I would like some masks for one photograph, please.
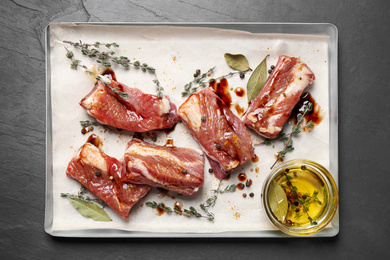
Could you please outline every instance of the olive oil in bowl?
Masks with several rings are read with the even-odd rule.
[[[323,229],[332,219],[337,209],[338,201],[337,187],[330,173],[322,166],[312,161],[295,159],[281,164],[273,170],[264,183],[263,192],[263,204],[267,215],[272,222],[284,232],[291,235],[308,235],[313,234]]]

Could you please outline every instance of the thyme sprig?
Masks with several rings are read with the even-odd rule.
[[[177,214],[182,216],[189,217],[205,218],[210,221],[214,220],[214,216],[205,216],[199,213],[198,212],[193,206],[189,207],[189,209],[185,209],[181,210],[180,208],[175,205],[173,209],[171,207],[167,206],[166,206],[162,203],[158,203],[154,201],[151,202],[149,201],[145,203],[145,205],[156,209],[156,208],[164,212]]]
[[[203,88],[207,85],[204,81],[207,77],[207,76],[212,74],[214,71],[215,67],[212,68],[211,68],[205,73],[201,74],[196,73],[194,79],[188,83],[184,86],[184,90],[182,93],[182,95],[183,97],[189,94],[191,94],[197,91],[199,87]]]
[[[286,194],[291,194],[291,198],[290,201],[289,206],[291,210],[295,211],[295,218],[299,218],[303,215],[299,212],[301,208],[302,212],[306,214],[308,219],[312,225],[317,225],[317,222],[311,218],[309,214],[309,210],[308,208],[310,203],[315,203],[322,206],[322,202],[317,197],[319,193],[316,189],[311,197],[310,194],[298,192],[298,190],[296,186],[292,185],[292,177],[288,175],[285,172],[285,175],[287,182],[286,181],[287,186],[283,185],[282,184],[282,188],[285,190]]]
[[[235,184],[229,185],[222,190],[223,189],[220,189],[221,184],[221,180],[218,185],[217,189],[210,190],[213,192],[213,195],[204,202],[205,203],[200,204],[200,208],[209,216],[211,217],[212,215],[214,218],[214,214],[209,211],[209,208],[214,206],[218,197],[218,193],[222,194],[226,192],[235,192],[237,188],[237,185]]]
[[[66,56],[68,58],[71,60],[71,68],[77,70],[78,67],[80,67],[86,71],[89,75],[95,77],[95,78],[97,81],[101,81],[107,86],[109,86],[110,82],[105,81],[104,82],[100,76],[96,76],[94,72],[88,69],[87,66],[83,65],[80,60],[75,59],[74,56],[73,52],[68,50],[69,49],[65,47],[66,51],[67,51]],[[130,96],[125,92],[122,92],[117,88],[112,88],[112,90],[115,94],[116,93],[123,98],[126,98]]]
[[[100,64],[105,67],[111,67],[113,62],[126,68],[127,68],[131,65],[132,66],[140,69],[144,72],[149,72],[153,74],[155,78],[153,81],[156,85],[157,96],[160,98],[163,98],[163,88],[160,83],[157,77],[156,70],[154,67],[150,66],[146,63],[142,63],[138,60],[132,62],[128,57],[124,56],[114,56],[115,52],[111,50],[107,51],[102,51],[98,50],[100,46],[104,46],[110,49],[111,47],[118,48],[120,44],[114,43],[104,43],[96,42],[93,44],[88,43],[84,43],[80,40],[79,42],[63,41],[64,43],[69,44],[76,48],[80,50],[82,54],[87,56],[91,58],[96,58],[96,62]],[[77,66],[80,62],[79,60],[75,60],[75,63],[70,66],[73,68],[77,68]],[[68,57],[68,52],[66,57]]]
[[[87,188],[82,185],[81,186],[81,187],[77,194],[63,193],[60,194],[62,198],[63,197],[77,198],[82,199],[88,202],[94,202],[98,204],[104,208],[107,204],[102,200],[99,198],[92,198],[85,194],[88,190]]]
[[[290,152],[294,150],[293,144],[292,137],[297,135],[302,132],[305,128],[310,128],[314,126],[314,123],[311,121],[307,122],[307,124],[303,127],[302,128],[299,126],[302,122],[304,120],[304,116],[309,113],[312,109],[313,105],[311,102],[307,102],[305,105],[303,114],[299,114],[297,117],[297,121],[295,125],[292,127],[292,130],[290,134],[281,133],[277,139],[281,140],[285,143],[285,145],[282,150],[278,152],[278,155],[276,160],[272,166],[270,167],[271,169],[275,166],[278,161],[284,158],[287,152]],[[271,139],[266,138],[263,143],[263,144],[267,145],[271,144]]]
[[[194,93],[200,88],[204,88],[214,82],[214,81],[229,77],[236,75],[243,75],[246,73],[252,71],[250,70],[242,71],[228,72],[230,73],[214,78],[210,78],[207,83],[205,81],[206,77],[214,72],[215,68],[215,67],[211,68],[207,72],[200,75],[185,85],[184,86],[184,90],[182,93],[183,97],[190,94]]]
[[[207,209],[214,206],[218,196],[217,195],[218,193],[222,194],[228,192],[235,192],[237,188],[236,184],[229,185],[224,189],[220,189],[221,182],[220,180],[217,189],[210,190],[214,193],[210,198],[207,199],[204,203],[200,204],[200,208],[207,214],[203,215],[198,212],[195,207],[191,206],[187,209],[181,210],[176,204],[173,209],[171,207],[167,206],[162,203],[158,203],[154,201],[149,201],[145,203],[145,205],[153,208],[158,209],[164,212],[177,214],[183,216],[187,217],[191,217],[204,218],[212,222],[215,218],[215,215]]]

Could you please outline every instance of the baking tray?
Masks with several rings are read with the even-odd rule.
[[[338,30],[334,25],[330,24],[275,23],[163,23],[165,24],[139,23],[75,23],[75,25],[112,26],[140,26],[144,27],[157,26],[212,28],[243,31],[260,34],[285,34],[309,36],[325,36],[329,37],[328,46],[328,56],[327,63],[329,88],[328,86],[329,128],[329,169],[338,187],[338,105],[337,58]],[[53,230],[53,138],[52,106],[51,71],[52,66],[50,58],[50,24],[46,29],[46,137],[46,189],[45,212],[45,231],[51,235],[61,237],[169,237],[185,237],[189,238],[200,237],[290,237],[278,230],[240,231],[206,232],[208,233],[186,232],[160,232],[138,231],[127,231],[116,229],[89,229],[67,230]],[[330,226],[312,237],[330,237],[338,235],[339,230],[339,214],[337,210]]]

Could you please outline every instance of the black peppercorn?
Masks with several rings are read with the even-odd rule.
[[[87,132],[88,131],[84,128],[82,128],[81,132],[82,134],[86,134]]]
[[[244,79],[245,77],[245,73],[244,72],[240,72],[239,74],[241,79]]]
[[[306,170],[306,166],[304,165],[302,165],[301,168],[302,170]]]
[[[268,73],[271,74],[272,72],[271,68],[270,70],[269,68]]]
[[[300,204],[298,202],[294,202],[294,205],[297,206]]]
[[[254,193],[253,192],[249,194],[250,197],[254,197]]]
[[[272,64],[270,68],[273,70],[275,68],[274,64],[273,66]]]
[[[96,171],[95,174],[97,176],[101,176],[101,171]]]
[[[183,169],[182,172],[183,174],[187,174],[187,170],[185,169]]]
[[[216,149],[221,149],[221,145],[220,144],[216,144]]]
[[[288,173],[289,171],[288,167],[286,170],[285,168],[285,172]]]
[[[204,116],[202,116],[201,119],[202,122],[205,122],[206,121],[206,117]]]
[[[209,173],[213,173],[213,169],[209,168],[208,172],[209,170]]]

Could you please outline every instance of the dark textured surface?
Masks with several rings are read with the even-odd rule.
[[[292,254],[295,259],[389,259],[390,203],[390,175],[386,166],[389,142],[387,138],[390,106],[388,100],[390,95],[389,80],[390,58],[389,1],[357,1],[353,0],[343,1],[334,0],[326,1],[291,0],[279,1],[237,1],[233,0],[203,1],[97,1],[37,1],[7,0],[1,2],[0,53],[1,86],[0,103],[1,112],[0,139],[1,172],[0,187],[1,200],[0,231],[0,254],[3,259],[164,259],[168,258],[205,259],[239,259],[276,258],[285,259]],[[64,239],[54,238],[44,233],[45,155],[45,66],[44,33],[45,26],[52,21],[133,22],[326,22],[335,24],[339,31],[339,107],[340,209],[340,233],[336,238],[302,239]]]

